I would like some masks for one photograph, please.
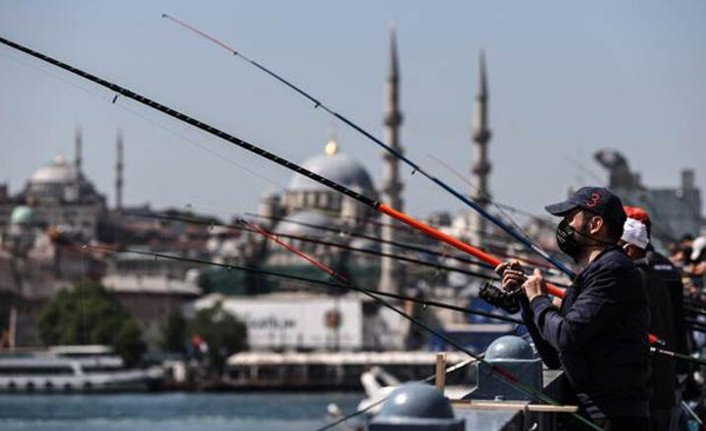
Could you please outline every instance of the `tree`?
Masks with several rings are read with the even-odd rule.
[[[63,289],[51,300],[45,304],[40,312],[38,322],[39,336],[46,345],[84,344],[102,344],[112,346],[117,354],[123,358],[127,365],[134,365],[140,358],[146,347],[141,338],[141,331],[136,321],[111,293],[98,283],[91,281],[78,283],[69,289]]]
[[[189,331],[191,336],[198,335],[206,344],[208,348],[208,355],[214,369],[218,374],[222,373],[226,358],[233,354],[247,349],[247,333],[245,324],[236,317],[224,310],[221,302],[217,302],[210,308],[199,310],[196,314]]]
[[[173,352],[184,353],[187,339],[187,322],[180,310],[172,310],[169,314],[165,323],[162,327],[162,339],[160,344],[162,349],[169,352]]]

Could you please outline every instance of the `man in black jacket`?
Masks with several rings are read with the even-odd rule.
[[[566,291],[561,305],[558,309],[547,295],[544,280],[537,269],[528,278],[517,261],[500,264],[495,270],[502,275],[503,287],[509,291],[521,286],[525,295],[521,297],[524,321],[544,362],[551,368],[562,367],[576,393],[584,412],[597,424],[612,431],[649,429],[648,379],[649,375],[649,350],[647,337],[649,317],[647,298],[639,273],[632,262],[617,245],[626,217],[620,199],[605,188],[584,187],[565,201],[545,207],[551,214],[563,217],[557,229],[557,242],[561,250],[575,260],[583,269]]]
[[[676,342],[672,302],[669,290],[659,274],[652,270],[646,256],[646,251],[648,244],[648,237],[646,225],[637,219],[628,218],[624,226],[624,230],[620,243],[628,256],[632,259],[641,275],[643,283],[647,291],[649,300],[650,318],[649,332],[656,335],[664,341],[664,348],[671,351],[675,350]],[[652,430],[670,430],[676,404],[676,394],[677,382],[674,358],[661,355],[654,355],[651,359],[652,370],[650,381],[652,392],[650,404]]]

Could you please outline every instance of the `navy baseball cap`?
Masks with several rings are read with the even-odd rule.
[[[617,196],[607,189],[603,187],[583,187],[576,192],[565,201],[546,206],[545,210],[556,216],[564,216],[569,212],[576,208],[580,208],[600,216],[604,218],[613,220],[622,226],[627,218],[622,202]]]

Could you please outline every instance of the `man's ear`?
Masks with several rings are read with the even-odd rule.
[[[603,227],[605,223],[602,217],[598,216],[592,216],[589,221],[588,228],[589,226],[589,231],[591,234],[595,234],[599,232]]]

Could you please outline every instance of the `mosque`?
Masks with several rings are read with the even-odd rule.
[[[257,222],[341,273],[357,286],[394,294],[412,294],[438,287],[447,287],[446,274],[437,269],[401,262],[396,256],[406,254],[394,243],[412,243],[435,248],[436,244],[424,236],[390,219],[382,218],[373,210],[299,174],[294,174],[282,194],[267,193],[261,197]],[[400,211],[404,211],[403,185],[398,159],[389,153],[383,153],[382,183],[378,188],[363,164],[343,152],[335,139],[329,139],[322,153],[310,157],[300,164],[305,168],[364,195],[378,200]],[[279,245],[254,234],[245,234],[238,237],[227,236],[209,241],[209,248],[221,261],[326,281],[329,276]],[[272,277],[249,278],[243,273],[226,275],[224,268],[207,271],[212,283],[205,289],[231,296],[225,302],[235,313],[242,312],[242,301],[237,295],[270,293],[273,299],[272,308],[276,308],[279,300],[277,295],[287,295],[286,300],[292,303],[312,301],[312,297],[302,296],[306,292],[312,295],[321,295],[322,289]],[[416,339],[407,322],[397,316],[390,315],[362,296],[359,304],[362,330],[361,341],[355,348],[380,349],[386,348],[417,349],[425,347],[421,339]],[[471,194],[482,207],[489,204],[488,177],[491,168],[487,148],[491,135],[488,125],[488,99],[485,60],[481,54],[479,86],[473,122],[474,164],[471,169],[473,190]],[[384,112],[384,143],[402,154],[400,131],[403,120],[399,102],[399,69],[395,35],[391,32],[388,75],[385,87]],[[476,213],[466,213],[445,228],[462,238],[481,245],[485,244],[486,221]],[[456,315],[443,320],[464,324],[462,317]],[[382,239],[377,241],[348,234],[352,232]],[[353,253],[349,249],[377,252],[382,255]],[[434,313],[427,311],[426,316],[439,325]],[[346,293],[328,289],[325,293],[336,296]],[[434,263],[441,260],[423,256]],[[321,312],[337,313],[332,308]]]
[[[391,220],[379,217],[375,211],[299,174],[294,174],[282,194],[267,193],[262,197],[258,211],[261,217],[258,221],[277,234],[313,238],[330,238],[332,229],[340,232],[335,241],[356,248],[373,249],[389,255],[402,253],[391,242],[424,242],[428,240]],[[383,154],[382,184],[378,187],[373,183],[372,177],[363,164],[343,152],[335,139],[331,138],[326,144],[322,153],[309,157],[301,165],[305,168],[362,194],[376,199],[400,211],[404,211],[403,185],[398,158],[387,152]],[[344,255],[338,250],[294,240],[298,246],[346,269],[356,282],[386,292],[401,293],[405,287],[415,284],[414,267],[404,267],[396,258],[384,257],[373,258]],[[489,204],[488,178],[491,168],[488,158],[487,146],[491,136],[488,126],[488,95],[484,56],[481,54],[479,86],[473,122],[474,163],[472,170],[473,198],[484,208]],[[400,137],[400,130],[403,120],[399,102],[399,70],[395,33],[390,34],[389,68],[385,89],[383,128],[384,143],[399,153],[404,153]],[[268,244],[264,250],[249,253],[257,262],[267,267],[288,267],[298,264],[298,258],[287,252],[279,252],[279,246]],[[484,244],[486,227],[484,218],[474,214],[464,214],[456,229],[466,238],[469,231],[473,234],[474,244]],[[364,232],[382,238],[382,243],[354,237],[342,239],[346,232]],[[247,239],[253,249],[258,240],[254,237]],[[214,249],[222,248],[214,244]],[[242,240],[239,249],[243,249]]]
[[[13,292],[35,307],[27,312],[28,320],[41,304],[61,288],[88,276],[100,280],[139,318],[143,328],[154,338],[160,323],[168,311],[205,293],[227,295],[228,300],[256,295],[260,305],[286,297],[289,304],[310,305],[327,295],[331,301],[310,313],[321,313],[314,326],[325,324],[328,336],[335,333],[336,346],[345,347],[345,325],[353,324],[351,349],[420,348],[419,339],[410,343],[409,328],[399,318],[389,315],[362,297],[353,299],[342,292],[323,291],[287,280],[257,277],[241,272],[212,269],[176,262],[124,255],[111,256],[82,252],[70,245],[93,243],[122,245],[233,264],[240,264],[322,280],[328,276],[271,242],[251,233],[220,229],[197,229],[179,222],[159,223],[129,215],[138,212],[163,213],[146,208],[123,208],[123,142],[120,133],[116,143],[115,183],[115,208],[110,208],[105,198],[82,171],[82,133],[77,129],[75,136],[75,156],[72,163],[61,156],[32,174],[23,190],[11,196],[6,185],[0,184],[0,292]],[[393,243],[432,244],[429,240],[390,220],[382,220],[375,211],[295,173],[282,194],[265,193],[260,200],[258,223],[340,271],[358,286],[389,293],[409,293],[407,289],[446,284],[445,274],[437,269],[402,263],[395,256],[405,253]],[[391,154],[383,154],[382,183],[377,187],[365,166],[341,150],[335,139],[328,140],[322,153],[313,155],[301,164],[307,169],[404,212],[403,184],[398,160]],[[488,177],[490,170],[487,147],[491,134],[488,127],[488,98],[484,58],[481,54],[479,87],[473,122],[472,196],[483,206],[488,205]],[[390,34],[390,51],[384,103],[384,143],[403,154],[400,135],[403,118],[399,102],[399,69],[395,33]],[[453,226],[459,236],[482,245],[485,240],[485,221],[475,213],[462,215]],[[353,232],[381,238],[382,242],[346,235]],[[381,254],[362,254],[344,250],[339,245]],[[276,316],[251,317],[265,323]],[[347,309],[352,317],[339,324]],[[307,348],[321,348],[315,343]],[[239,310],[249,316],[250,310]]]

